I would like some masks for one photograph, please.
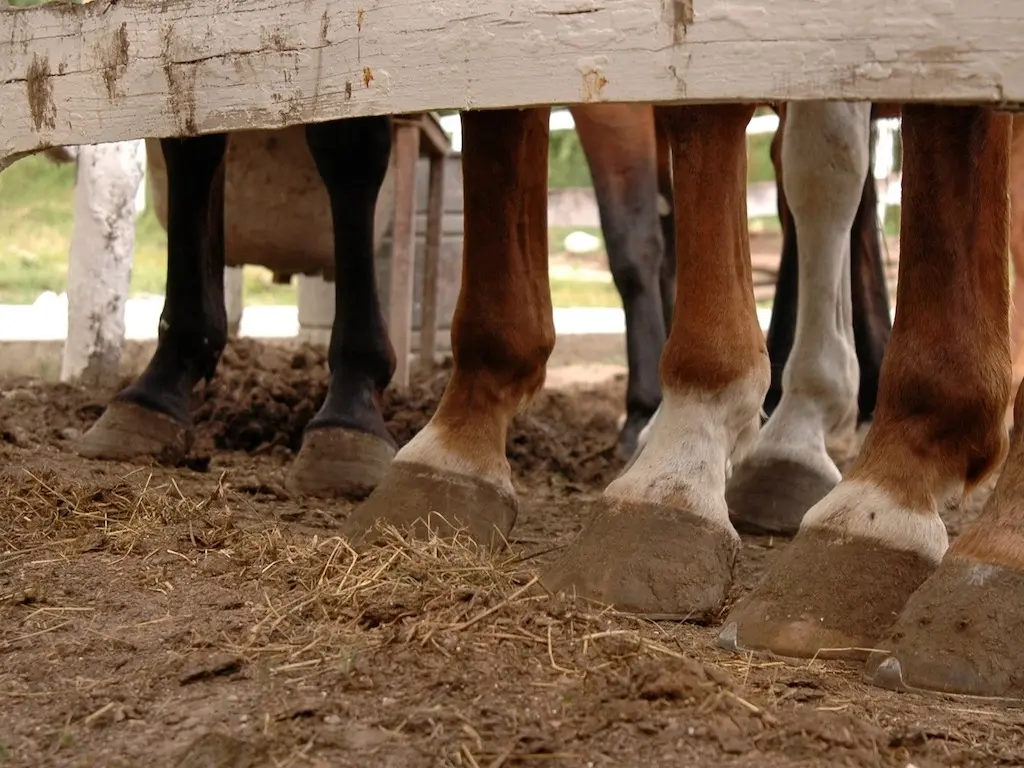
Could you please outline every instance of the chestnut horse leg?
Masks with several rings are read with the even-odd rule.
[[[746,210],[746,127],[753,113],[752,104],[657,108],[672,147],[678,300],[661,364],[662,404],[650,427],[645,446],[626,471],[608,486],[593,520],[541,578],[551,591],[565,590],[646,615],[704,620],[717,614],[726,596],[740,539],[729,520],[724,495],[730,464],[750,444],[758,428],[760,407],[771,375],[753,298]]]
[[[381,483],[344,524],[343,533],[357,544],[371,543],[379,533],[379,526],[390,524],[425,536],[430,529],[450,536],[463,529],[477,542],[500,548],[515,522],[518,506],[506,453],[506,436],[511,419],[543,385],[547,360],[555,343],[547,257],[548,108],[467,112],[463,113],[464,149],[465,230],[462,282],[452,326],[453,372],[441,400],[429,423],[396,455]]]
[[[908,606],[888,642],[895,646],[897,662],[879,668],[880,682],[899,680],[917,687],[982,691],[1022,686],[1020,630],[1024,625],[1024,562],[1018,464],[1004,472],[1003,495],[995,494],[982,520],[945,558],[948,537],[938,510],[978,484],[1005,457],[1008,437],[1001,421],[1010,391],[1007,260],[1009,215],[1007,193],[1011,119],[982,108],[909,105],[903,109],[904,175],[897,313],[882,369],[876,414],[856,463],[835,489],[805,515],[800,530],[757,587],[733,608],[718,639],[722,646],[739,651],[767,651],[789,657],[837,656],[862,659],[883,640],[895,617]],[[928,578],[925,589],[906,603]]]
[[[1013,132],[1010,165],[1010,200],[1011,204],[1010,237],[1010,253],[1012,261],[1012,281],[1010,334],[1012,369],[1012,384],[1016,389],[1024,378],[1024,116],[1013,116]],[[1009,427],[1014,424],[1012,404],[1007,410],[1005,421]]]

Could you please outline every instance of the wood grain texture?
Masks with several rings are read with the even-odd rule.
[[[391,262],[389,274],[388,331],[396,357],[396,366],[392,381],[394,385],[403,388],[409,386],[412,325],[413,291],[416,243],[415,210],[415,186],[417,166],[420,153],[420,127],[411,123],[399,123],[395,128],[393,151],[395,159],[395,206]]]
[[[421,361],[428,370],[434,366],[435,362],[438,318],[439,276],[444,210],[444,156],[436,155],[430,158],[428,181],[422,296],[420,356]]]
[[[49,146],[291,125],[343,116],[607,101],[787,100],[821,98],[1018,104],[1024,99],[1024,3],[1014,0],[537,0],[97,0],[84,6],[52,5],[28,9],[0,8],[0,160]]]

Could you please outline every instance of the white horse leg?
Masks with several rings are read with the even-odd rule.
[[[853,338],[850,263],[850,233],[860,202],[869,162],[870,103],[796,102],[788,105],[783,144],[784,189],[793,215],[799,243],[799,284],[797,326],[793,348],[783,375],[783,392],[780,403],[760,434],[748,458],[735,470],[726,496],[734,523],[739,531],[795,534],[803,514],[839,482],[840,472],[826,450],[826,437],[856,421],[859,370]]]

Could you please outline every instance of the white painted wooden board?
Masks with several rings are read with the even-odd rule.
[[[0,11],[0,159],[49,145],[78,144],[248,128],[268,128],[354,115],[606,101],[792,100],[813,98],[1024,103],[1024,2],[1017,0],[362,0],[98,0],[83,6],[57,5]]]

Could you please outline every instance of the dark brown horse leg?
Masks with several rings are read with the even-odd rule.
[[[573,107],[572,113],[591,171],[613,279],[621,297],[625,313],[628,378],[626,399],[627,417],[619,438],[620,453],[627,458],[635,451],[639,434],[661,401],[658,365],[667,334],[662,305],[661,278],[665,254],[658,209],[656,151],[653,110],[650,106],[617,104]]]
[[[873,174],[869,173],[851,234],[851,289],[855,346],[860,370],[858,397],[858,422],[866,422],[872,420],[877,399],[882,358],[892,329],[892,319],[883,258],[881,223],[877,222],[877,190]],[[876,129],[873,125],[869,151],[870,167],[873,167],[877,141]]]
[[[676,288],[675,228],[674,223],[674,201],[670,149],[669,141],[663,123],[656,121],[658,188],[659,193],[658,204],[664,244],[664,256],[661,269],[660,282],[662,305],[665,320],[666,332],[670,329],[675,306]]]

